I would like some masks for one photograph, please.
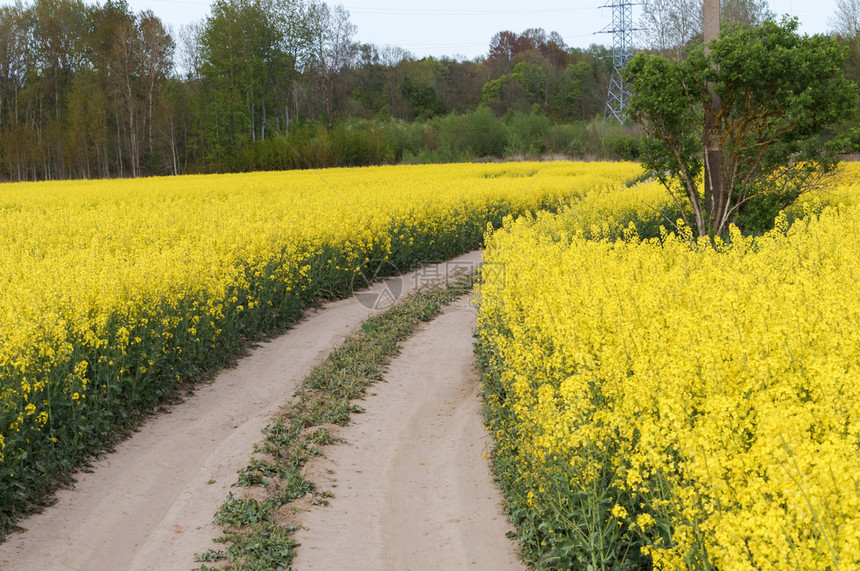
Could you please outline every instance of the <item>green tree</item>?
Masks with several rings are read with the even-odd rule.
[[[589,93],[594,91],[593,68],[584,61],[580,61],[575,64],[570,64],[562,75],[561,114],[562,118],[585,119],[588,115],[586,97]]]
[[[207,148],[215,160],[219,161],[223,159],[222,153],[232,154],[254,139],[258,130],[254,111],[265,80],[263,74],[265,69],[264,56],[267,47],[262,43],[271,35],[267,28],[271,21],[260,2],[253,0],[217,0],[212,6],[212,13],[207,19],[200,41],[202,54],[200,72],[207,89],[204,95],[209,103],[202,108],[205,114],[201,119],[206,125],[208,140]]]
[[[442,104],[434,87],[430,85],[425,85],[412,80],[408,75],[400,85],[400,91],[405,100],[409,103],[411,114],[413,119],[425,119],[443,112]]]
[[[785,19],[780,23],[769,20],[756,27],[732,27],[722,32],[718,40],[710,43],[708,54],[700,45],[685,61],[670,60],[662,56],[639,54],[629,63],[624,73],[632,91],[628,111],[646,134],[642,147],[642,162],[670,192],[680,208],[686,201],[700,236],[723,234],[732,222],[753,230],[769,226],[777,212],[820,183],[823,177],[834,170],[838,161],[837,147],[823,140],[827,127],[845,119],[854,109],[857,87],[843,76],[844,50],[831,38],[819,35],[799,36],[797,19]],[[721,165],[705,165],[703,150],[703,109],[716,95],[719,99],[716,134],[724,151]],[[706,168],[722,170],[722,184],[699,186],[699,181]]]

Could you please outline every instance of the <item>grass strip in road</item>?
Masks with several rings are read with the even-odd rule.
[[[255,456],[246,468],[241,469],[235,487],[247,488],[238,498],[231,492],[216,513],[214,523],[223,527],[223,535],[216,540],[226,547],[195,555],[202,571],[221,568],[248,570],[288,569],[295,556],[293,534],[298,528],[289,522],[293,513],[289,504],[309,494],[313,495],[312,503],[326,505],[330,492],[317,490],[315,484],[307,480],[300,470],[311,457],[322,456],[320,447],[336,441],[327,426],[348,424],[351,414],[364,411],[355,401],[365,396],[368,386],[382,379],[386,368],[399,351],[399,344],[416,332],[418,326],[440,314],[444,306],[465,295],[472,288],[474,275],[469,274],[450,281],[443,287],[418,291],[385,312],[365,321],[358,332],[349,337],[304,379],[296,394],[294,403],[280,413],[264,431],[265,439],[254,448]],[[218,567],[206,566],[215,561]]]

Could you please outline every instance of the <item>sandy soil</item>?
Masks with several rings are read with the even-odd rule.
[[[290,401],[295,388],[308,372],[375,310],[366,306],[409,291],[459,266],[477,265],[481,254],[473,253],[459,259],[459,264],[446,263],[376,287],[361,303],[354,298],[326,305],[323,311],[314,311],[290,333],[264,344],[168,413],[149,419],[139,432],[93,466],[93,472],[79,474],[75,489],[59,491],[57,504],[21,523],[28,531],[12,535],[0,548],[0,570],[165,570],[194,568],[193,554],[213,547],[212,539],[220,534],[210,521],[235,480],[237,470],[246,465],[254,444],[262,439],[261,431],[273,414]],[[385,479],[393,485],[383,496],[366,497],[354,513],[363,514],[382,497],[386,505],[412,505],[428,514],[423,522],[414,514],[398,523],[392,510],[379,514],[389,522],[385,535],[398,526],[464,553],[483,566],[484,556],[470,548],[487,531],[487,520],[503,523],[481,451],[485,445],[475,402],[475,386],[468,369],[470,313],[447,314],[430,331],[446,339],[461,336],[453,352],[461,352],[459,366],[429,348],[417,372],[430,373],[443,362],[448,376],[459,370],[461,384],[438,407],[438,425],[459,426],[449,445],[432,446],[435,432],[416,423],[414,435],[398,431],[397,455],[403,455],[402,462],[381,464],[382,453],[364,457],[363,471],[372,474],[385,470]],[[480,460],[474,488],[462,489],[460,480],[465,473],[432,470],[440,460],[447,470],[458,454],[469,454]],[[402,552],[401,537],[381,535],[384,561],[417,563],[425,560],[424,551]],[[446,490],[435,492],[432,510],[418,505],[416,491],[435,482],[448,482]],[[479,519],[480,533],[460,530],[457,520]],[[341,483],[335,490],[339,502],[350,484]],[[470,508],[473,501],[486,500],[486,507]],[[390,432],[388,428],[369,428],[372,434]],[[414,422],[401,416],[396,422]],[[461,411],[460,403],[471,402]]]
[[[461,569],[525,569],[515,553],[515,544],[505,536],[511,529],[501,510],[502,497],[492,482],[487,456],[489,439],[483,427],[477,375],[473,367],[472,336],[475,315],[470,303],[461,303],[447,311],[404,343],[401,354],[391,365],[385,381],[370,389],[376,393],[361,403],[367,413],[353,417],[353,423],[337,434],[347,442],[325,448],[325,457],[309,464],[306,470],[319,489],[330,489],[334,494],[329,507],[313,507],[297,517],[304,529],[296,534],[298,556],[293,566],[298,570],[323,570],[386,569],[398,570]]]

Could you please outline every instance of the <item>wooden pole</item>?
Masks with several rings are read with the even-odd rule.
[[[703,14],[704,26],[704,41],[706,53],[710,51],[707,44],[718,37],[720,29],[720,4],[719,0],[704,0]]]
[[[704,104],[704,120],[703,139],[705,154],[705,202],[708,215],[709,230],[719,227],[726,206],[727,192],[723,175],[723,161],[722,136],[719,120],[721,102],[718,96],[713,94],[709,103]],[[703,13],[704,26],[703,35],[706,55],[710,53],[709,43],[718,37],[720,29],[720,0],[704,0]],[[699,229],[700,235],[703,235],[706,229]]]

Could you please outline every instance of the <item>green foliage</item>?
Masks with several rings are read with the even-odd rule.
[[[592,113],[597,106],[594,98],[597,87],[595,69],[585,61],[579,61],[578,63],[569,65],[562,76],[561,92],[561,116],[576,119],[587,119]]]
[[[494,473],[505,497],[524,561],[544,570],[581,569],[616,571],[646,569],[650,564],[640,551],[641,539],[621,528],[610,512],[615,504],[624,504],[632,514],[637,512],[634,498],[624,497],[612,484],[614,475],[607,460],[612,453],[595,442],[584,445],[583,454],[594,458],[596,464],[604,467],[599,477],[594,478],[592,487],[584,489],[571,485],[580,479],[569,463],[550,458],[538,466],[530,466],[529,459],[514,447],[504,446],[495,449],[492,456]],[[506,404],[506,395],[500,379],[504,365],[503,360],[489,345],[476,345],[478,368],[482,376],[485,421],[491,432],[509,431],[517,426],[512,408]],[[525,467],[529,465],[535,475],[547,475],[536,488],[525,483],[522,475]]]
[[[424,122],[408,123],[397,119],[376,120],[356,119],[335,123],[331,130],[312,121],[297,121],[289,135],[278,134],[250,145],[228,170],[277,170],[405,163],[437,163],[460,162],[481,158],[498,158],[514,155],[540,158],[546,154],[560,154],[574,159],[637,160],[640,150],[639,131],[635,128],[603,123],[601,119],[557,125],[538,108],[526,113],[511,111],[500,118],[495,116],[489,108],[481,107],[472,113],[440,115]]]
[[[412,118],[426,119],[435,115],[442,113],[444,108],[434,87],[428,85],[424,85],[414,81],[407,76],[400,85],[400,89],[401,93],[409,105]]]
[[[261,503],[253,499],[237,499],[233,497],[232,493],[229,493],[227,500],[219,509],[216,514],[214,522],[215,524],[229,527],[238,528],[265,521],[270,521],[272,517],[271,510],[272,505],[268,502]]]
[[[539,157],[550,149],[547,140],[547,136],[553,125],[551,120],[538,109],[533,109],[529,114],[521,113],[510,110],[505,117],[505,123],[508,129],[509,135],[507,154],[524,155]]]
[[[476,111],[467,115],[463,118],[464,136],[460,143],[464,149],[479,157],[503,157],[508,141],[508,133],[504,123],[497,118],[488,107],[481,107]]]
[[[647,135],[642,145],[642,163],[680,200],[690,201],[700,235],[726,232],[729,223],[748,223],[750,231],[767,228],[770,214],[786,207],[836,167],[838,145],[825,143],[826,129],[850,116],[856,102],[856,87],[843,76],[844,52],[832,38],[821,36],[799,36],[797,20],[785,19],[779,24],[769,20],[756,27],[733,26],[723,31],[718,39],[710,44],[708,54],[702,46],[693,50],[685,61],[674,61],[661,56],[641,54],[632,59],[624,74],[631,86],[630,113]],[[723,164],[710,166],[721,171],[724,184],[707,185],[701,196],[698,184],[704,171],[702,122],[704,105],[710,105],[714,97],[720,100],[715,134],[723,151]]]
[[[853,124],[845,127],[838,136],[837,141],[838,148],[841,152],[856,153],[860,152],[860,127],[854,126]]]
[[[548,103],[549,95],[549,81],[550,71],[544,66],[520,60],[514,67],[512,72],[499,77],[486,83],[482,89],[482,104],[494,107],[497,112],[506,109],[513,109],[522,110],[534,104],[544,106]]]
[[[489,81],[482,88],[482,93],[481,104],[488,105],[492,103],[499,103],[503,101],[505,85],[510,81],[510,76],[505,75]]]

